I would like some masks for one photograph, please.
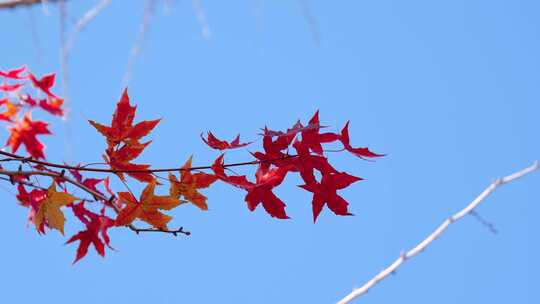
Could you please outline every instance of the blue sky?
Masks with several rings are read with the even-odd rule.
[[[361,284],[430,233],[442,220],[463,207],[494,179],[525,167],[539,157],[540,74],[538,1],[307,1],[321,40],[317,43],[303,13],[302,1],[252,1],[203,1],[212,36],[204,40],[191,1],[174,1],[168,10],[159,2],[129,87],[132,101],[138,105],[138,119],[164,118],[152,135],[153,142],[140,159],[158,166],[178,166],[194,153],[194,165],[208,164],[218,155],[201,142],[199,134],[210,129],[223,138],[232,138],[238,133],[248,140],[255,140],[261,126],[285,129],[299,118],[305,121],[319,108],[322,123],[337,131],[350,119],[352,145],[369,147],[388,156],[371,164],[341,153],[330,156],[337,168],[367,179],[341,192],[351,205],[352,217],[339,217],[324,209],[316,225],[312,221],[310,195],[296,187],[300,180],[290,177],[278,192],[287,204],[290,221],[272,219],[260,208],[250,213],[243,201],[243,192],[220,183],[208,190],[210,212],[200,212],[190,205],[176,210],[173,224],[185,226],[194,233],[188,238],[154,234],[136,235],[122,228],[111,231],[112,244],[116,250],[103,259],[93,252],[76,266],[71,266],[76,247],[54,231],[42,237],[26,225],[26,211],[15,203],[10,184],[3,184],[1,193],[0,252],[2,302],[113,303],[333,303]],[[496,236],[470,216],[455,225],[439,241],[357,302],[362,303],[540,303],[536,276],[540,272],[538,234],[540,174],[534,174],[498,190],[477,211],[501,231]],[[129,51],[135,41],[144,9],[144,1],[115,1],[79,35],[71,55],[69,69],[70,123],[56,122],[51,126],[57,136],[46,139],[48,158],[53,161],[99,162],[105,143],[85,119],[109,122],[121,89]],[[36,7],[0,12],[3,40],[1,70],[26,64],[38,74],[59,71],[58,9],[51,7],[49,16]],[[68,28],[91,5],[82,1],[68,1]],[[250,160],[247,149],[227,153],[228,160]],[[67,236],[81,228],[68,219]]]

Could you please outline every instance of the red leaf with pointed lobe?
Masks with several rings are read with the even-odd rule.
[[[110,165],[111,169],[116,170],[147,170],[151,166],[146,164],[134,164],[129,162],[139,156],[150,142],[141,144],[138,143],[129,145],[125,145],[121,148],[117,150],[112,148],[108,148],[104,157],[105,161]],[[142,182],[150,182],[154,179],[150,172],[128,172],[126,174]],[[116,173],[123,181],[124,177],[123,173]]]
[[[209,131],[207,134],[207,139],[204,138],[202,132],[200,136],[202,140],[209,146],[214,149],[221,150],[238,148],[246,146],[252,143],[253,142],[240,143],[240,135],[237,135],[230,143],[226,141],[220,140],[215,137],[212,132]]]
[[[319,112],[318,109],[309,122],[309,125],[315,126],[315,127],[304,130],[301,132],[302,136],[302,140],[307,147],[316,154],[323,155],[323,149],[321,143],[328,143],[336,141],[341,137],[337,134],[333,133],[326,133],[320,134],[319,132],[321,127],[319,121]]]
[[[14,69],[8,71],[4,71],[0,70],[0,76],[12,79],[20,80],[26,78],[26,77],[19,75],[27,70],[26,66],[22,66],[22,67]]]
[[[308,147],[303,140],[296,140],[293,146],[296,149],[298,157],[291,159],[294,166],[294,171],[299,172],[302,178],[306,184],[310,184],[316,182],[314,170],[318,170],[321,174],[328,174],[337,172],[330,164],[327,158],[323,156],[314,155],[310,154]]]
[[[161,119],[140,122],[135,125],[133,123],[136,111],[136,106],[132,106],[129,101],[129,97],[127,89],[125,89],[120,100],[117,104],[115,111],[112,118],[111,126],[105,126],[89,119],[89,121],[100,133],[106,137],[108,145],[104,158],[113,170],[146,170],[151,166],[144,164],[133,164],[129,162],[139,156],[150,142],[139,144],[139,140],[149,134]],[[142,182],[150,182],[154,179],[149,172],[129,172],[128,175]],[[123,181],[124,179],[123,173],[116,173]],[[124,144],[119,147],[120,142]]]
[[[13,92],[23,87],[23,85],[22,83],[12,84],[4,83],[0,85],[0,91],[9,92]]]
[[[217,158],[212,166],[214,173],[218,178],[227,183],[245,190],[248,192],[245,197],[245,200],[250,211],[254,211],[258,205],[262,203],[263,207],[267,213],[274,217],[282,219],[288,219],[285,210],[285,205],[272,191],[272,189],[282,183],[282,182],[288,171],[282,168],[263,170],[260,166],[256,174],[256,183],[249,182],[245,175],[239,176],[227,176],[224,171],[223,162],[223,154]]]
[[[349,133],[348,129],[349,125],[348,121],[341,132],[340,140],[344,146],[345,149],[356,156],[361,158],[366,157],[370,158],[379,157],[385,156],[385,154],[378,154],[371,151],[367,148],[353,148],[350,144]]]
[[[18,98],[22,101],[28,105],[32,107],[37,105],[38,102],[28,94],[20,94],[22,95]]]
[[[100,194],[102,194],[103,193],[96,188],[99,183],[104,181],[104,179],[88,178],[84,178],[78,170],[70,169],[69,172],[74,176],[76,180],[85,186],[94,191]],[[76,166],[80,168],[80,165]]]
[[[133,142],[137,142],[151,132],[160,121],[160,119],[139,122],[135,125],[133,125],[136,110],[136,106],[131,106],[127,88],[124,91],[120,100],[117,104],[115,111],[112,118],[111,126],[106,126],[98,123],[92,120],[88,120],[100,133],[106,137],[110,147],[122,142],[129,144]]]
[[[28,216],[28,223],[34,223],[34,218],[39,209],[42,202],[47,196],[47,190],[38,189],[34,189],[29,192],[27,192],[25,188],[22,184],[18,184],[17,188],[18,192],[16,196],[21,205],[30,209]],[[42,222],[37,229],[38,233],[45,234],[45,222]]]
[[[63,116],[64,112],[62,108],[61,108],[64,102],[64,100],[60,98],[50,98],[50,100],[48,99],[41,99],[39,102],[39,106],[44,110],[50,113],[51,114],[59,116]]]
[[[314,183],[298,186],[313,193],[312,203],[314,223],[325,205],[325,204],[337,215],[353,215],[348,212],[348,205],[347,201],[337,194],[337,190],[345,188],[357,181],[362,180],[361,178],[350,175],[344,172],[340,172],[336,173],[332,173],[324,174],[320,183]]]
[[[77,250],[76,257],[73,263],[74,264],[84,257],[87,253],[90,245],[93,245],[97,253],[104,257],[105,255],[105,245],[112,249],[107,231],[109,228],[114,226],[114,220],[102,214],[97,214],[90,211],[85,208],[83,203],[82,203],[72,205],[73,213],[85,224],[86,229],[79,232],[71,237],[66,243],[67,244],[77,241],[79,241],[79,246]]]
[[[39,89],[46,94],[51,97],[57,98],[57,96],[53,94],[50,90],[54,84],[55,82],[55,73],[43,76],[41,79],[37,79],[34,74],[30,73],[29,72],[28,76],[34,86]]]
[[[14,127],[10,128],[10,135],[6,144],[10,146],[13,152],[17,151],[21,144],[23,144],[30,155],[35,158],[40,159],[38,158],[44,159],[45,157],[43,152],[44,146],[36,137],[38,135],[44,135],[53,134],[47,129],[48,124],[41,121],[33,121],[29,112],[24,117],[15,123]]]

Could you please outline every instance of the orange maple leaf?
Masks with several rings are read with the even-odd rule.
[[[105,136],[108,144],[104,158],[113,170],[147,170],[151,165],[143,164],[134,164],[130,162],[139,156],[150,142],[140,143],[139,140],[150,133],[157,124],[159,123],[160,119],[155,120],[143,121],[133,125],[133,122],[136,110],[136,106],[130,106],[127,89],[125,89],[113,115],[111,126],[105,126],[89,119],[90,124],[96,128],[98,132]],[[153,178],[150,172],[129,172],[128,175],[142,182],[151,182]],[[123,181],[124,179],[123,173],[116,173]]]
[[[192,160],[191,156],[186,162],[180,171],[181,177],[179,181],[173,173],[169,173],[170,188],[169,192],[171,197],[179,198],[181,196],[198,207],[203,210],[208,210],[207,202],[207,197],[197,191],[197,189],[210,187],[209,186],[218,179],[215,175],[198,172],[200,173],[191,174]]]
[[[179,199],[169,196],[156,196],[154,192],[156,184],[156,180],[152,180],[143,190],[138,201],[130,192],[119,192],[118,196],[121,203],[125,204],[124,208],[118,213],[116,220],[116,226],[125,226],[131,224],[135,219],[139,219],[153,226],[158,229],[167,229],[166,224],[173,218],[160,212],[159,210],[170,210],[182,203]]]
[[[12,121],[14,116],[18,113],[19,109],[20,108],[16,105],[12,103],[6,98],[0,100],[0,106],[5,106],[6,110],[1,113],[0,114],[0,120],[3,120],[11,122]]]
[[[49,228],[58,230],[64,235],[64,228],[65,218],[60,208],[74,202],[75,201],[80,199],[68,193],[56,191],[56,184],[54,181],[47,190],[47,194],[44,200],[40,203],[39,208],[33,219],[36,229],[40,230],[40,226],[45,222]]]

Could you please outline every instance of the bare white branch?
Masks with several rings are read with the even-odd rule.
[[[209,39],[211,34],[209,24],[206,15],[205,11],[202,4],[202,0],[193,0],[193,4],[196,14],[197,19],[201,27],[201,34],[204,39]]]
[[[96,5],[91,8],[82,16],[78,19],[70,36],[64,46],[66,57],[72,48],[75,40],[78,35],[92,20],[98,16],[100,12],[108,6],[113,0],[100,0]]]
[[[534,164],[524,169],[494,181],[477,197],[465,207],[465,208],[448,218],[427,237],[410,250],[404,253],[386,268],[365,283],[362,287],[354,289],[353,291],[338,302],[338,304],[346,304],[369,291],[373,287],[398,269],[404,263],[428,247],[431,243],[442,235],[451,224],[469,214],[493,192],[500,186],[511,182],[539,169],[540,165],[538,161],[535,161]]]
[[[127,68],[122,81],[122,86],[125,87],[128,85],[132,77],[135,62],[142,48],[147,33],[149,29],[151,18],[153,16],[155,9],[155,0],[147,0],[146,6],[138,35],[129,55]]]

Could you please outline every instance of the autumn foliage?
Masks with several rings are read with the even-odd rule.
[[[125,226],[135,232],[158,232],[190,235],[183,228],[175,229],[168,228],[173,215],[170,211],[184,204],[192,204],[204,211],[208,210],[209,199],[200,191],[220,181],[240,189],[245,194],[244,199],[249,210],[254,211],[260,205],[272,217],[279,219],[289,219],[286,209],[286,203],[275,194],[274,190],[281,185],[289,174],[298,173],[304,183],[297,188],[312,193],[312,210],[314,223],[325,206],[336,215],[351,215],[347,201],[337,192],[362,179],[336,169],[326,155],[325,145],[340,143],[343,151],[364,159],[374,158],[383,156],[363,147],[353,147],[350,141],[348,121],[340,133],[324,132],[326,127],[320,124],[318,110],[305,125],[299,121],[286,131],[272,130],[267,127],[262,128],[262,150],[251,152],[253,159],[242,163],[225,164],[225,154],[220,154],[210,166],[193,167],[191,157],[180,167],[160,169],[135,161],[152,142],[146,138],[159,123],[161,119],[136,121],[137,107],[131,104],[127,89],[122,93],[109,125],[89,120],[90,125],[104,138],[105,146],[102,156],[108,168],[104,169],[93,166],[59,164],[46,161],[45,146],[42,141],[45,135],[53,135],[47,122],[32,119],[32,111],[43,111],[52,116],[64,117],[63,99],[52,92],[55,80],[55,74],[37,77],[25,67],[6,71],[0,70],[0,119],[8,124],[9,135],[5,145],[13,152],[0,151],[4,158],[3,163],[19,163],[17,170],[1,167],[0,174],[17,187],[17,199],[20,205],[29,209],[28,220],[41,235],[54,228],[64,235],[65,214],[70,212],[83,228],[68,239],[66,243],[78,242],[75,263],[86,255],[91,245],[99,255],[104,256],[106,247],[111,248],[108,230]],[[202,142],[213,150],[224,151],[249,146],[252,150],[254,142],[241,142],[239,134],[231,141],[221,140],[210,131],[205,135],[201,133]],[[233,166],[250,166],[255,169],[252,176],[233,174],[228,168]],[[138,196],[130,190],[127,183],[142,183],[145,187]],[[126,187],[120,191],[111,189],[110,178],[116,178]],[[49,186],[43,189],[36,181],[36,176],[50,178]],[[156,188],[168,188],[167,195],[156,195]],[[73,194],[76,189],[83,190],[86,197],[77,197]],[[27,156],[15,154],[22,147],[26,148]],[[168,172],[168,178],[159,177],[156,172]],[[149,228],[138,228],[142,221]],[[89,172],[99,176],[84,177]]]

